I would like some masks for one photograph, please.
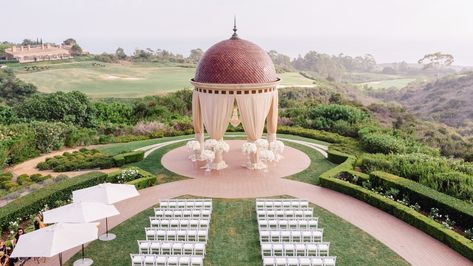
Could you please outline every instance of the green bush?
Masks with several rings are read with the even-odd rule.
[[[38,183],[50,178],[51,178],[51,175],[43,176],[40,174],[34,174],[30,176],[31,181],[32,181],[36,183]]]
[[[125,164],[127,164],[140,161],[144,159],[144,151],[132,151],[134,152],[123,153],[113,156],[113,159],[116,165],[118,166],[122,166]]]
[[[9,181],[11,181],[13,177],[13,174],[9,172],[5,173],[0,174],[0,182]]]
[[[355,157],[349,156],[348,156],[346,160],[342,163],[335,167],[330,169],[327,171],[321,174],[320,177],[331,178],[337,177],[341,172],[345,172],[348,171],[353,170],[356,159]]]
[[[376,193],[345,181],[334,178],[320,176],[320,182],[322,186],[351,196],[363,201],[392,215],[421,230],[435,238],[458,252],[469,259],[473,261],[473,242],[454,231],[448,229],[426,216],[402,204],[384,197]]]
[[[148,177],[143,177],[129,182],[127,183],[133,185],[137,188],[135,189],[143,189],[149,187],[150,187],[156,184],[157,180],[156,176],[146,176]]]
[[[352,156],[341,152],[329,149],[327,153],[328,157],[327,158],[330,162],[338,164],[340,164],[344,162],[350,157],[352,157]]]
[[[96,172],[92,172],[59,182],[43,188],[15,200],[0,208],[0,227],[4,229],[8,228],[8,223],[17,219],[23,219],[27,218],[43,209],[45,205],[47,205],[52,208],[56,207],[56,203],[60,201],[66,201],[70,199],[72,194],[72,191],[96,185],[102,183],[106,180],[107,174]]]
[[[98,168],[103,169],[108,169],[114,167],[115,163],[114,159],[110,156],[102,152],[95,150],[82,149],[71,153],[66,153],[51,158],[47,158],[44,162],[40,162],[36,167],[42,170],[50,169],[56,172],[60,172],[80,170],[85,169],[94,169]]]
[[[32,183],[32,181],[30,177],[26,174],[23,174],[17,177],[17,183],[20,185],[27,185]]]
[[[331,143],[349,143],[354,141],[353,139],[339,135],[338,134],[320,130],[301,128],[303,127],[297,127],[282,126],[278,127],[278,133],[282,133],[296,135],[300,136],[319,140],[324,141]]]
[[[19,186],[18,183],[17,183],[13,181],[5,181],[0,183],[0,188],[2,188],[8,191],[12,191],[16,189]]]
[[[381,153],[385,154],[394,153],[404,153],[407,149],[403,140],[397,138],[387,134],[383,134],[375,133],[373,134],[367,134],[362,136],[361,141],[362,146],[365,151],[372,153]]]
[[[454,160],[441,157],[435,157],[424,154],[416,153],[411,154],[392,154],[388,155],[378,154],[363,154],[360,165],[364,172],[369,173],[375,171],[379,171],[388,172],[417,182],[454,197],[473,202],[473,174],[473,164],[464,162],[460,160]]]
[[[459,225],[464,228],[473,228],[473,205],[453,197],[447,195],[436,190],[410,180],[397,176],[383,172],[375,171],[370,174],[370,180],[374,186],[380,186],[386,189],[394,188],[399,190],[402,194],[407,195],[411,202],[415,202],[421,205],[423,209],[428,210],[432,208],[438,208],[441,214],[446,214]]]

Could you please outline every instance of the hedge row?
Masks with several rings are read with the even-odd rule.
[[[154,185],[157,183],[157,179],[156,176],[144,176],[144,177],[128,182],[128,184],[134,185],[138,190],[153,186]]]
[[[441,214],[446,214],[459,225],[464,228],[473,228],[473,205],[469,204],[466,202],[437,191],[414,181],[380,171],[375,171],[370,174],[370,180],[374,186],[381,186],[387,189],[392,188],[398,189],[403,194],[407,195],[411,202],[418,202],[424,209],[438,208]]]
[[[352,156],[345,154],[340,153],[336,152],[338,153],[337,157],[332,157],[332,159],[336,158],[337,162],[340,158],[344,156],[345,160],[342,163],[335,167],[330,169],[327,171],[321,174],[320,177],[331,178],[336,177],[339,173],[348,171],[353,170],[356,160],[356,158]],[[335,161],[331,161],[334,162],[335,164]]]
[[[96,185],[105,181],[107,177],[107,174],[98,172],[92,172],[59,182],[38,190],[15,200],[1,208],[0,209],[0,227],[4,229],[8,228],[8,223],[17,219],[24,219],[40,211],[46,204],[50,207],[56,207],[57,203],[61,201],[65,201],[71,199],[72,191]]]
[[[303,127],[297,127],[282,126],[278,127],[278,133],[297,135],[303,137],[305,137],[319,140],[324,141],[331,143],[344,143],[353,142],[353,139],[339,135],[338,134],[320,130],[301,128]]]
[[[115,163],[115,165],[119,167],[124,165],[127,164],[140,161],[144,159],[144,151],[134,151],[132,152],[124,153],[113,156],[113,159]]]
[[[327,158],[330,162],[338,164],[342,164],[344,162],[349,158],[355,158],[352,156],[347,154],[334,150],[329,149],[327,152],[328,156]]]
[[[345,181],[334,178],[320,176],[320,182],[322,186],[351,196],[363,201],[396,217],[421,230],[442,242],[469,259],[473,261],[473,242],[454,231],[450,230],[433,220],[410,208],[376,193]]]

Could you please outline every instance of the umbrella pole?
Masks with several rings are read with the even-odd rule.
[[[84,244],[82,244],[82,260],[84,261],[85,254],[84,249]]]
[[[62,253],[63,252],[59,253],[59,262],[60,266],[64,265],[63,264],[62,259]]]
[[[106,234],[108,238],[108,218],[106,218]]]

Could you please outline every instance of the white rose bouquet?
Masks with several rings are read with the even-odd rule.
[[[241,148],[242,152],[249,154],[252,153],[256,153],[257,151],[257,147],[255,143],[247,142],[243,144]]]

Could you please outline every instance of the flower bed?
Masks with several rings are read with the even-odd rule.
[[[12,192],[17,190],[23,187],[25,187],[34,183],[40,183],[50,178],[52,177],[49,175],[44,176],[40,174],[35,174],[31,175],[23,174],[17,177],[16,181],[13,180],[13,175],[10,173],[2,173],[4,174],[0,174],[0,189],[3,189],[9,192]]]
[[[471,238],[473,230],[469,229],[462,233],[452,230],[454,224],[448,216],[441,218],[438,209],[431,209],[428,216],[422,213],[422,209],[419,203],[411,203],[406,198],[399,194],[399,190],[391,189],[393,188],[386,189],[379,187],[373,188],[369,180],[366,180],[366,175],[360,175],[342,171],[337,173],[327,174],[320,175],[320,182],[322,186],[354,197],[382,210],[389,213],[419,229],[439,240],[469,259],[473,259],[473,243]],[[359,183],[363,184],[360,187]]]

